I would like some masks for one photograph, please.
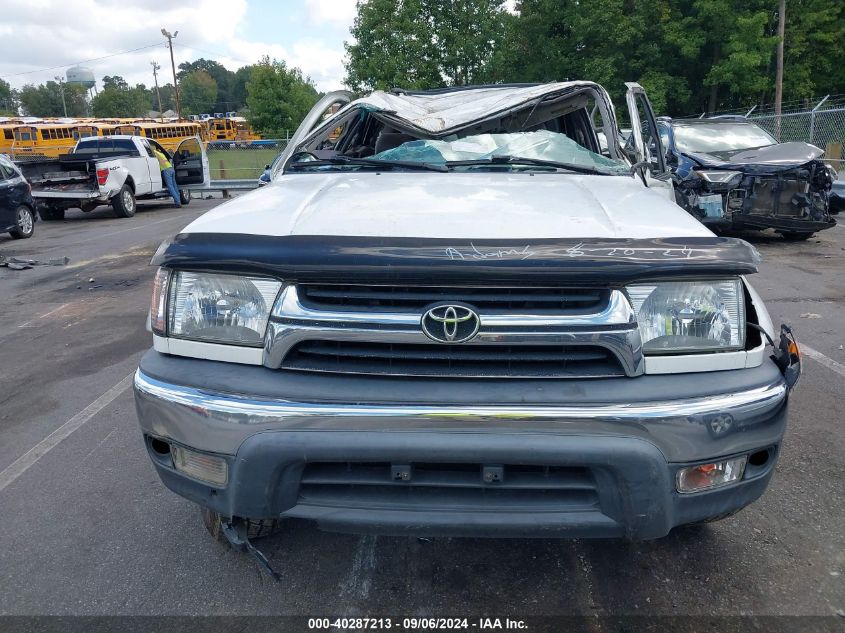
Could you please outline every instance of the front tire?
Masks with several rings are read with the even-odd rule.
[[[124,184],[116,196],[112,197],[112,204],[115,216],[119,218],[128,218],[134,216],[137,208],[137,204],[132,190],[129,186]]]
[[[179,193],[180,193],[180,202],[182,205],[186,205],[190,204],[191,198],[189,190],[182,189]]]
[[[217,512],[206,507],[200,507],[203,523],[206,529],[215,541],[223,543],[228,543],[222,528],[224,522],[228,521],[228,517],[223,517]],[[280,529],[282,521],[280,520],[266,519],[268,520],[247,520],[248,530],[248,538],[251,540],[271,535]]]
[[[24,205],[20,205],[15,212],[15,228],[9,232],[12,238],[17,239],[24,239],[29,238],[33,235],[35,219],[32,209]]]

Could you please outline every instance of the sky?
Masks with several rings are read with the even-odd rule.
[[[104,75],[120,75],[132,85],[139,83],[153,86],[152,61],[160,63],[159,82],[172,82],[170,59],[161,28],[179,33],[173,41],[176,65],[202,57],[216,60],[232,70],[258,61],[264,54],[300,68],[323,91],[340,88],[344,75],[344,41],[351,39],[349,31],[356,13],[355,0],[2,0],[0,19],[0,76],[15,88],[48,81],[78,63],[91,69],[99,83]]]

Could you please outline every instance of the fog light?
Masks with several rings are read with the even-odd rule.
[[[173,444],[171,449],[174,466],[180,472],[193,478],[221,486],[226,485],[228,478],[228,466],[225,460],[216,456],[199,453]]]
[[[677,491],[683,493],[689,493],[719,487],[740,480],[743,474],[748,456],[743,456],[718,462],[698,465],[681,469],[677,474]]]

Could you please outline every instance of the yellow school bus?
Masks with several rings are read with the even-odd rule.
[[[198,123],[187,121],[178,121],[163,123],[152,121],[134,121],[136,122],[116,125],[112,134],[123,134],[139,136],[154,139],[169,151],[174,151],[179,144],[188,137],[202,136],[202,126]]]
[[[38,145],[38,128],[33,124],[14,124],[12,127],[12,134],[11,145],[8,152],[15,160],[30,158],[40,158],[46,156],[40,152]],[[4,137],[6,136],[4,131]]]
[[[208,121],[210,141],[231,141],[246,142],[254,140],[260,140],[261,136],[255,133],[244,117],[216,117]]]
[[[11,154],[14,137],[14,128],[21,123],[7,121],[0,124],[0,154]]]
[[[33,140],[33,153],[45,157],[54,158],[60,155],[69,153],[75,146],[79,138],[78,124],[74,123],[50,123],[38,124],[34,126],[35,132]]]
[[[118,123],[94,121],[84,121],[86,122],[81,122],[77,125],[78,135],[79,139],[94,136],[109,136],[115,133],[114,130],[117,126]]]

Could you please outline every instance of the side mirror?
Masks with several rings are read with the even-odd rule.
[[[267,170],[271,168],[271,166],[272,165],[268,164],[266,165],[265,165],[264,169]]]

